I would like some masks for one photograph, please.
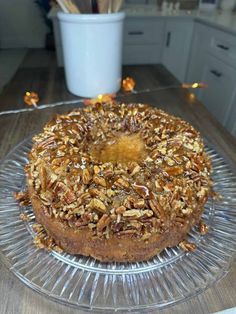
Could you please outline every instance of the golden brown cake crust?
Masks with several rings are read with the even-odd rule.
[[[43,132],[35,137],[29,163],[26,168],[29,193],[36,219],[61,248],[69,253],[90,256],[102,261],[111,261],[130,262],[146,260],[161,252],[164,248],[174,246],[184,239],[189,231],[199,220],[211,189],[210,172],[211,166],[199,134],[193,127],[186,122],[147,105],[135,104],[121,104],[105,105],[97,104],[96,106],[78,110],[66,115],[58,116],[46,125]]]

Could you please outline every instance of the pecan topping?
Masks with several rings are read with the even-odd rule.
[[[135,236],[145,241],[155,232],[162,233],[176,226],[179,230],[187,225],[192,226],[198,219],[205,202],[212,191],[212,183],[210,178],[211,168],[211,162],[204,150],[204,146],[199,133],[185,121],[169,115],[162,111],[142,104],[102,104],[98,103],[94,106],[89,106],[64,115],[59,115],[45,126],[43,132],[34,137],[34,144],[29,156],[30,162],[25,168],[28,179],[28,185],[34,189],[44,206],[47,216],[58,218],[74,229],[87,226],[95,236],[108,238],[114,233],[131,237]],[[17,197],[21,205],[27,205],[27,201],[20,193]],[[206,231],[208,226],[200,225],[200,231],[203,235]]]

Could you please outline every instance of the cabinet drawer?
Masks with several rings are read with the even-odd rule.
[[[232,107],[234,92],[236,88],[236,84],[235,80],[236,76],[236,70],[210,55],[207,55],[204,69],[202,79],[202,81],[208,84],[208,88],[200,91],[200,97],[199,97],[202,102],[221,123],[226,126],[227,121]]]
[[[209,46],[209,52],[216,56],[222,60],[230,64],[235,67],[236,67],[236,36],[231,35],[221,31],[216,30],[212,30],[211,39],[210,37]]]
[[[135,18],[129,18],[125,21],[124,28],[124,40],[125,44],[129,44],[130,45],[135,44],[139,45],[160,43],[163,37],[164,23],[162,20],[160,21],[152,19],[150,20],[142,18],[137,19]]]
[[[157,44],[153,45],[125,45],[123,51],[123,64],[153,64],[160,63],[160,60],[161,46]]]
[[[196,35],[199,36],[199,48],[201,51],[205,51],[218,58],[230,65],[236,67],[236,35],[232,35],[226,32],[215,29],[209,26],[203,25],[196,22]]]

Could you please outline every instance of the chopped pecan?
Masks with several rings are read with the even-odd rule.
[[[196,249],[196,245],[193,243],[186,240],[184,240],[179,243],[180,248],[184,250],[184,251],[191,252],[195,251]]]
[[[134,208],[141,209],[143,209],[145,206],[145,200],[143,199],[137,199],[139,200],[134,200],[133,204]]]
[[[136,200],[136,198],[134,196],[130,195],[128,195],[125,199],[123,203],[123,204],[125,207],[130,209],[134,207],[134,203]]]
[[[51,188],[56,181],[58,177],[56,174],[52,173],[51,173],[48,179],[47,188]]]
[[[183,208],[182,211],[182,213],[186,215],[190,215],[193,211],[192,208],[188,207],[187,208]]]
[[[165,173],[166,171],[168,175],[172,176],[176,176],[182,174],[184,171],[183,167],[179,166],[172,166],[174,167],[169,167],[165,168]]]
[[[111,219],[107,214],[103,214],[102,216],[97,223],[97,228],[98,232],[100,232],[107,226],[108,226],[111,220]]]
[[[93,197],[97,197],[101,200],[103,201],[107,199],[107,198],[104,192],[96,188],[93,188],[89,190],[89,194]]]
[[[88,169],[83,169],[82,172],[82,180],[84,184],[88,184],[90,182],[91,178],[91,177],[90,173]]]
[[[29,196],[28,191],[22,191],[18,192],[14,192],[13,195],[17,201],[23,201],[28,200]]]
[[[133,167],[131,171],[130,176],[133,176],[139,172],[141,168],[137,163],[134,163]]]
[[[201,235],[205,235],[209,230],[209,227],[201,220],[199,223],[199,230]]]
[[[67,190],[64,194],[63,197],[67,204],[71,204],[72,202],[76,201],[76,196],[72,190],[68,189]]]
[[[142,197],[145,199],[149,197],[150,193],[148,188],[146,186],[137,184],[138,183],[133,183],[135,184],[132,184],[133,189]]]
[[[118,232],[122,230],[124,227],[124,222],[119,222],[117,223],[116,223],[112,225],[112,229],[114,232]]]
[[[165,216],[165,213],[161,205],[159,204],[158,203],[155,199],[151,199],[150,201],[149,199],[149,204],[151,208],[157,217],[161,218],[162,220]]]
[[[39,143],[38,144],[38,148],[42,148],[44,149],[55,145],[56,144],[54,136],[47,138],[42,141]]]
[[[115,195],[116,193],[114,190],[110,189],[109,188],[106,192],[108,197],[111,197]]]
[[[113,176],[114,172],[113,169],[107,168],[109,169],[105,169],[103,172],[103,174],[105,178],[109,178]]]
[[[129,183],[127,179],[120,178],[118,179],[114,182],[115,185],[122,188],[127,188],[125,189],[129,188]]]
[[[143,210],[143,215],[147,217],[152,217],[153,215],[153,211],[151,210]]]
[[[93,168],[94,172],[95,175],[99,173],[101,170],[99,166],[95,165]]]
[[[23,213],[20,214],[20,219],[23,221],[29,221],[30,219],[30,218],[27,214]]]
[[[142,216],[143,216],[143,214],[141,210],[133,209],[129,210],[128,210],[123,213],[123,216],[126,217],[132,217],[134,216],[138,218]]]
[[[41,188],[43,192],[45,192],[47,187],[47,174],[46,169],[42,164],[39,169],[39,177],[41,185]]]
[[[107,212],[107,208],[104,203],[100,200],[96,198],[95,198],[93,199],[92,199],[88,205],[88,207],[93,208],[97,210],[102,213],[106,213]]]
[[[117,214],[122,214],[126,211],[126,207],[124,206],[120,206],[116,208],[115,211]]]
[[[107,183],[106,185],[106,180],[102,177],[95,175],[93,178],[94,183],[101,186],[106,187]]]

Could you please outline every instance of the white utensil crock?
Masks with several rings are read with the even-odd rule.
[[[84,97],[95,97],[100,94],[115,93],[120,89],[122,74],[122,56],[123,34],[123,24],[125,16],[123,12],[108,14],[66,14],[59,11],[58,16],[61,29],[62,43],[66,81],[68,89],[73,94]]]

